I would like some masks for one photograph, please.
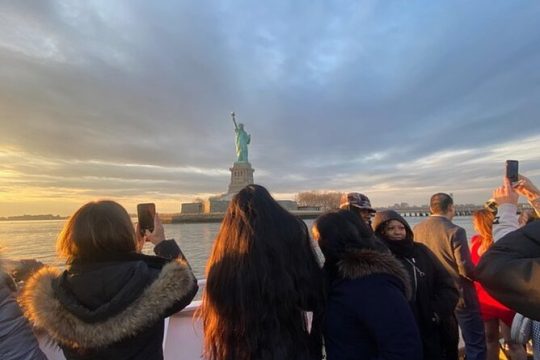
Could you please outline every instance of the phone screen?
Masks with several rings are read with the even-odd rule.
[[[515,160],[507,160],[506,163],[506,177],[513,183],[517,182],[519,179],[519,172],[518,170],[519,162]]]
[[[137,205],[137,210],[139,227],[141,234],[145,234],[145,230],[149,230],[151,233],[154,229],[155,203],[144,203]]]

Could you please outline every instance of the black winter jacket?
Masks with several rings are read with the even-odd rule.
[[[328,296],[324,327],[325,345],[328,360],[403,360],[422,360],[422,345],[417,326],[410,308],[407,303],[407,297],[410,293],[409,282],[406,274],[400,263],[390,254],[369,250],[354,250],[338,263],[336,270],[324,265],[329,281]]]
[[[418,324],[422,338],[425,360],[437,360],[445,358],[445,350],[443,344],[444,329],[441,329],[441,319],[452,317],[459,297],[458,291],[451,276],[427,246],[413,241],[413,233],[407,222],[396,212],[392,210],[377,212],[373,222],[374,231],[403,265],[408,272],[412,290],[410,304]],[[404,240],[394,241],[387,239],[383,234],[385,223],[391,220],[397,220],[405,226],[406,236]]]
[[[67,359],[163,359],[162,345],[164,329],[163,319],[182,309],[190,303],[197,291],[197,282],[185,259],[170,259],[133,253],[107,257],[98,262],[75,262],[64,272],[51,268],[43,268],[28,281],[22,295],[22,302],[25,309],[25,314],[36,327],[45,330],[61,347]],[[167,240],[155,247],[156,254],[174,258],[180,252],[174,240]]]
[[[524,227],[508,234],[493,244],[483,255],[477,267],[478,280],[493,297],[505,305],[529,318],[540,321],[540,221],[534,221]]]

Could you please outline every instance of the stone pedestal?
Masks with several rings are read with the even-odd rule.
[[[232,168],[230,168],[231,174],[231,180],[229,185],[227,194],[235,194],[243,188],[248,185],[254,183],[253,174],[254,170],[249,162],[235,162]]]

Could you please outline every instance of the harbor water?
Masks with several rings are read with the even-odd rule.
[[[57,257],[55,251],[55,244],[56,238],[66,220],[52,220],[50,221],[0,221],[0,253],[3,258],[12,260],[29,259],[35,259],[49,265],[64,267],[64,260]],[[219,229],[220,223],[198,223],[194,224],[164,224],[166,238],[175,238],[191,265],[197,278],[204,278],[204,268],[214,240]],[[469,238],[473,235],[471,216],[457,217],[453,221],[464,228]],[[407,221],[412,226],[425,219],[425,217],[407,217]],[[145,244],[144,253],[152,254],[152,244]],[[310,229],[314,220],[306,220],[307,225]]]

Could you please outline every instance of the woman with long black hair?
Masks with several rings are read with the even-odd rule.
[[[323,306],[322,274],[305,224],[283,208],[275,201],[264,187],[257,185],[249,185],[234,196],[228,208],[215,242],[206,268],[207,282],[200,311],[204,326],[204,357],[212,360],[321,359],[321,336],[319,319]],[[314,321],[310,324],[308,312],[314,313]]]
[[[399,360],[422,360],[422,345],[418,329],[407,300],[411,294],[410,284],[403,266],[388,251],[381,251],[380,245],[368,225],[348,209],[323,214],[314,222],[313,233],[325,258],[324,268],[328,283],[328,296],[324,324],[325,346],[328,360],[356,359]]]

